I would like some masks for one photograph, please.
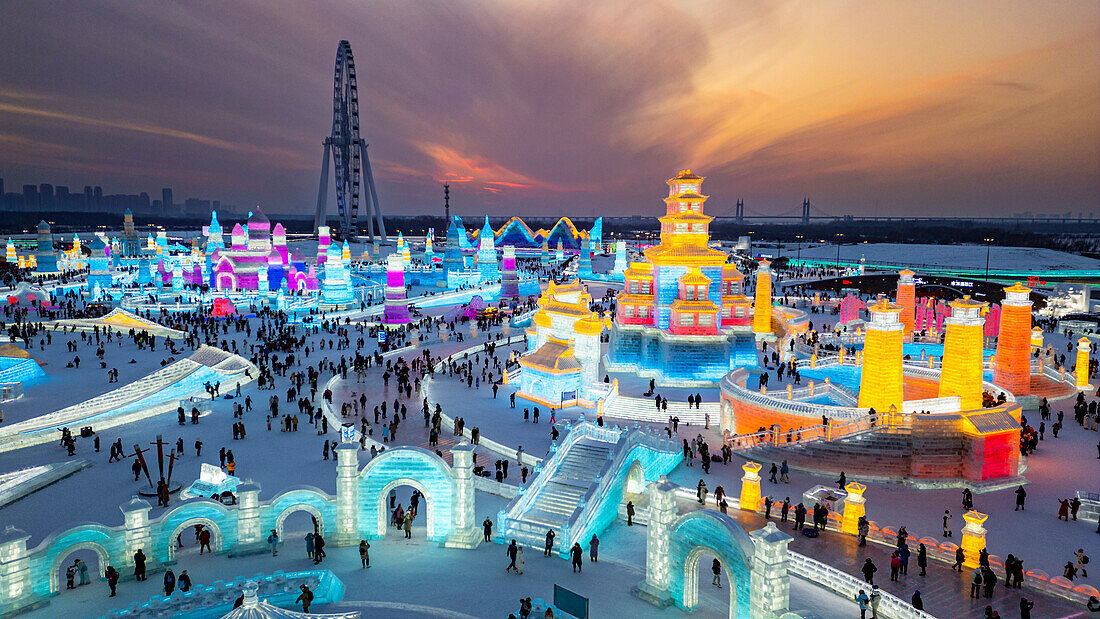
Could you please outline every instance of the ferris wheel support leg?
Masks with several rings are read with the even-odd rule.
[[[330,148],[327,143],[323,145],[323,154],[316,211],[315,217],[314,228],[315,234],[321,225],[325,225],[326,221],[327,200],[328,178],[329,168]]]
[[[377,218],[377,222],[379,231],[379,235],[383,243],[388,241],[384,220],[378,199],[369,158],[367,152],[367,145],[364,143],[360,143],[361,153],[361,158],[370,195],[370,203],[373,207],[373,216]]]

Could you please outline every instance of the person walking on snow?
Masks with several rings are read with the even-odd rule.
[[[576,542],[570,550],[572,561],[573,573],[582,572],[582,557],[583,551],[579,544]]]
[[[363,568],[370,568],[369,559],[369,553],[370,543],[365,539],[361,539],[359,546],[359,552],[361,559],[361,564]]]

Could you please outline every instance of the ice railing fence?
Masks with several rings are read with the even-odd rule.
[[[854,600],[861,588],[870,595],[870,586],[866,582],[829,565],[795,552],[787,552],[790,573],[831,591],[848,600]],[[915,608],[910,604],[879,588],[881,597],[877,612],[888,619],[936,619],[933,615]]]

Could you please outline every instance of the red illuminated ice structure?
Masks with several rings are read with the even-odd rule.
[[[211,315],[217,317],[222,317],[231,316],[236,314],[236,306],[229,298],[214,298]]]

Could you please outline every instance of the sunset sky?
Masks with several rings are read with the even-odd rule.
[[[795,213],[806,195],[825,214],[1001,215],[1019,211],[1100,213],[1100,1],[965,1],[876,2],[723,0],[714,2],[401,1],[297,2],[170,2],[4,2],[0,7],[0,172],[10,193],[23,183],[102,184],[107,192],[151,192],[172,185],[177,199],[197,195],[287,214],[313,212],[323,139],[330,131],[333,63],[339,39],[349,39],[356,57],[363,135],[368,141],[383,208],[388,214],[441,213],[441,180],[450,179],[454,212],[465,215],[655,215],[663,209],[664,180],[686,166],[705,176],[710,214],[730,214],[738,197],[753,214]]]

